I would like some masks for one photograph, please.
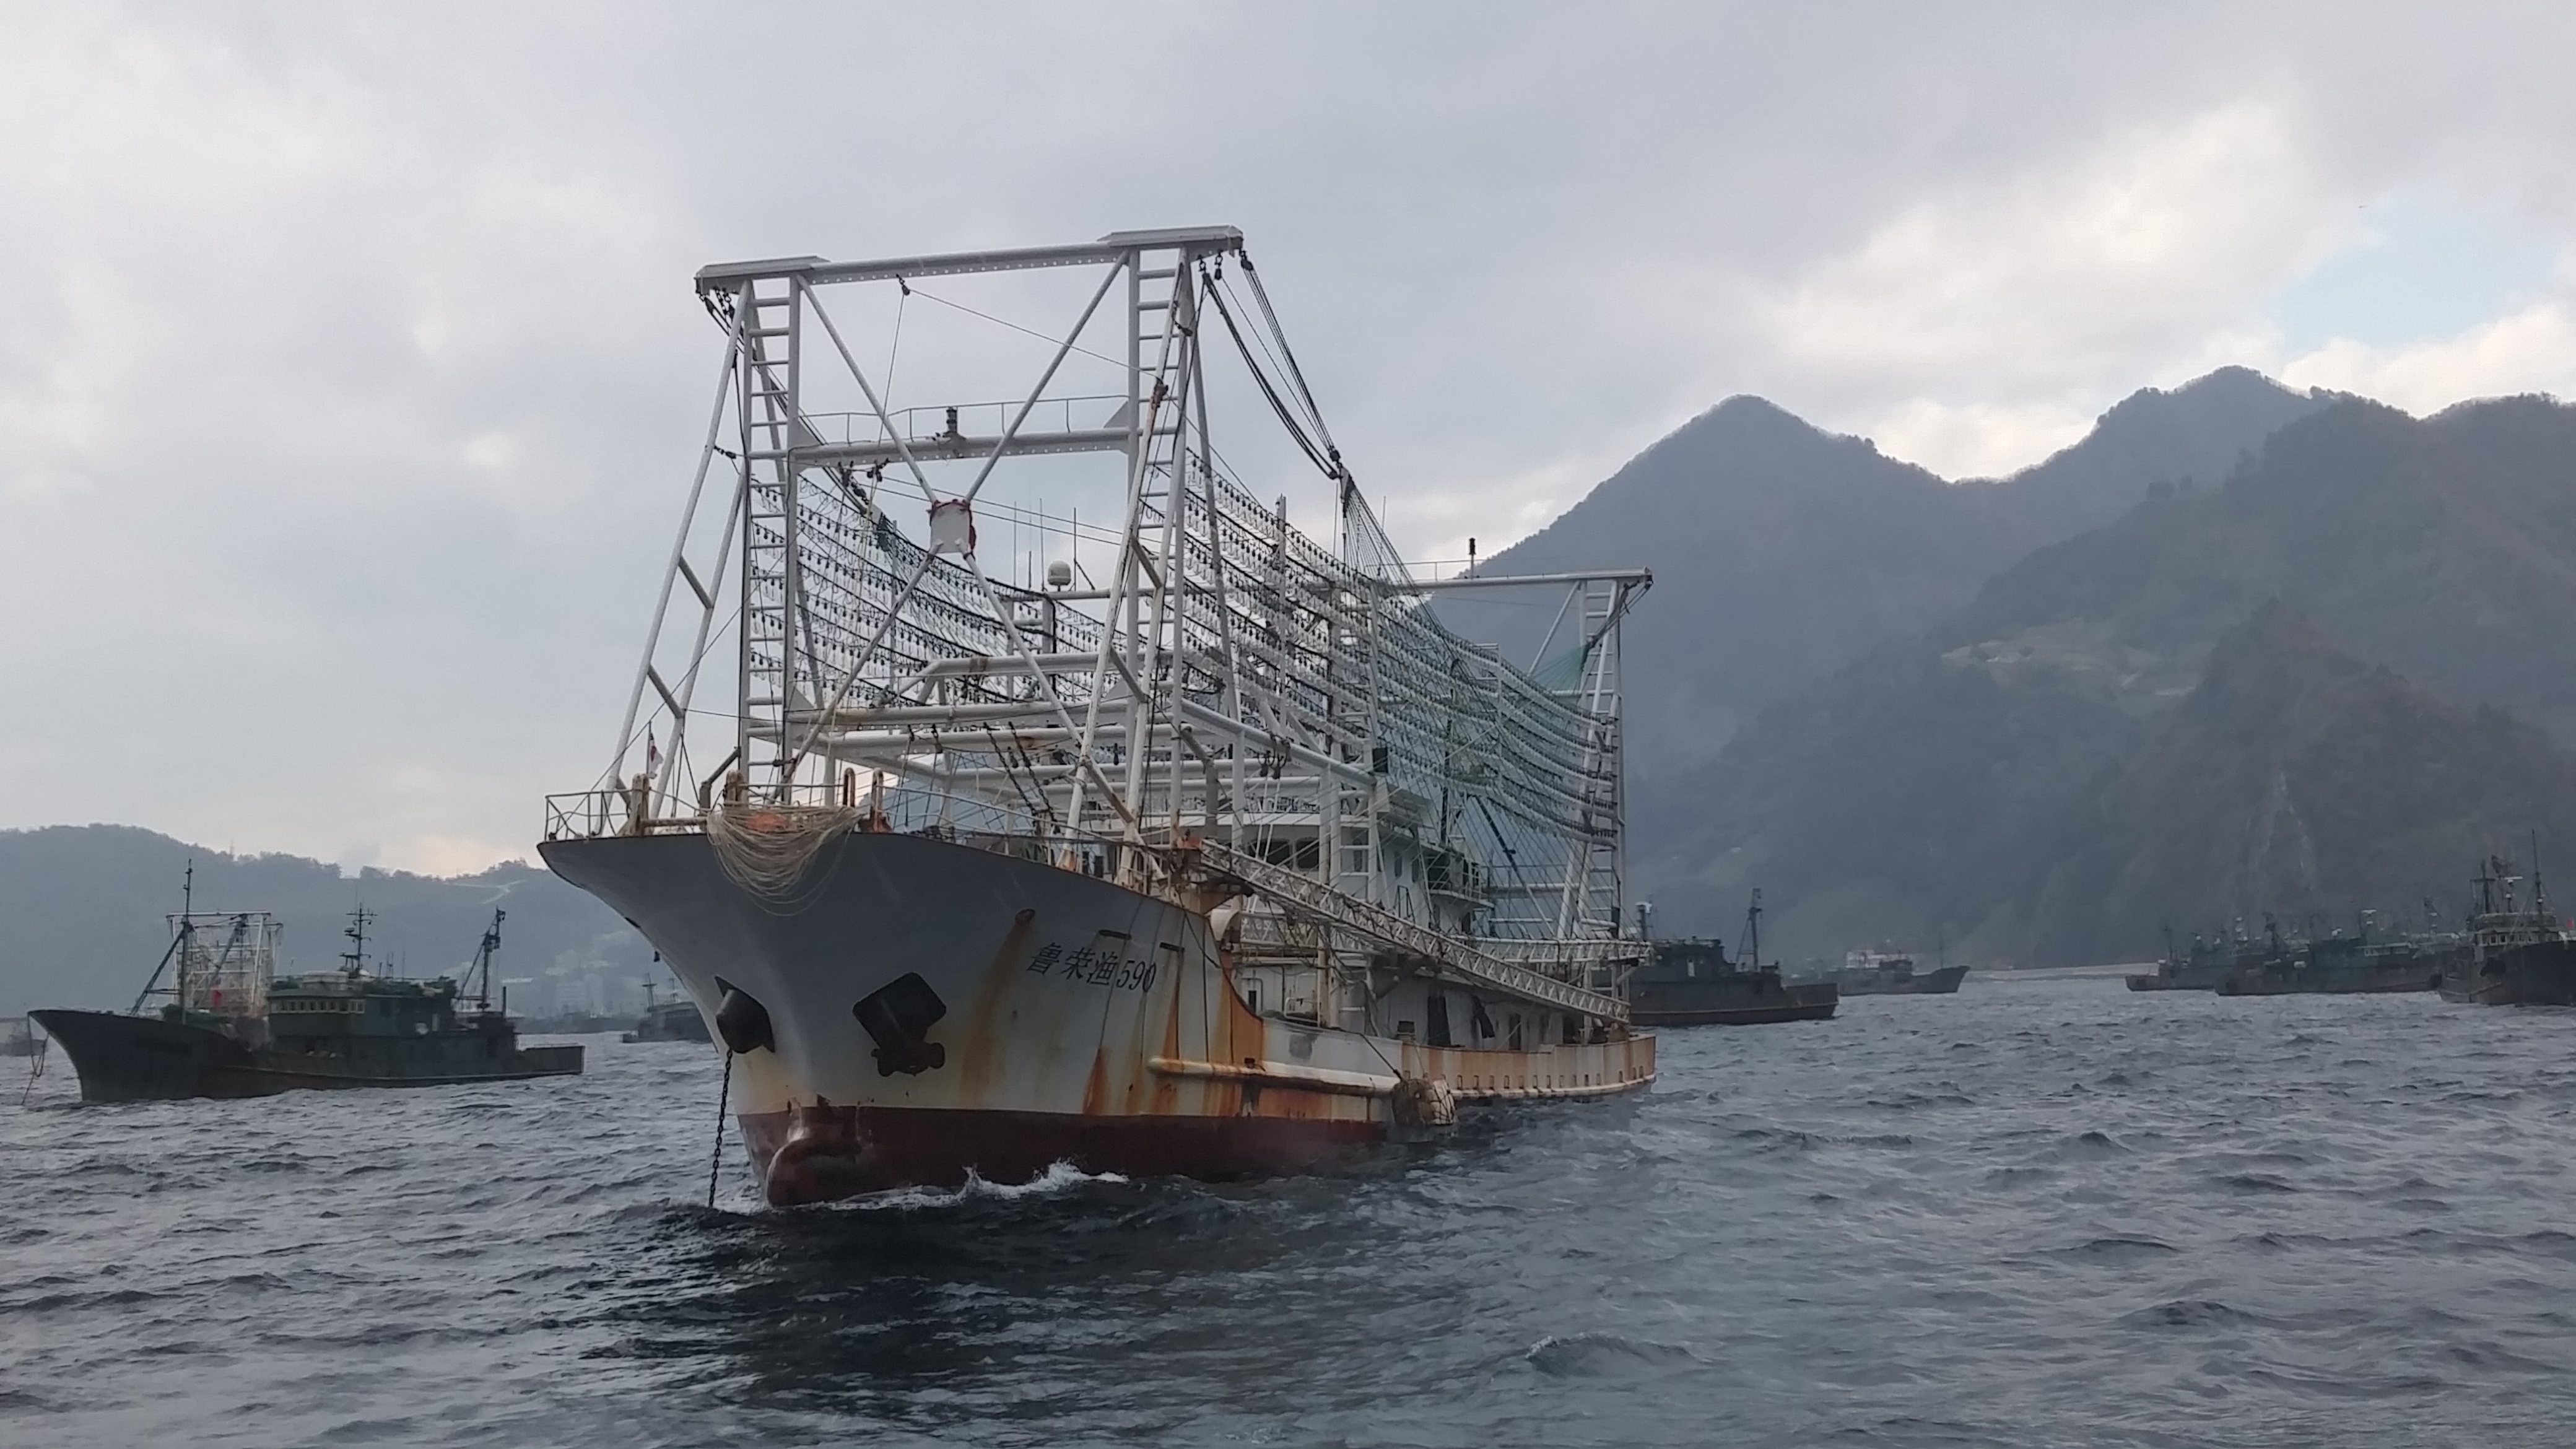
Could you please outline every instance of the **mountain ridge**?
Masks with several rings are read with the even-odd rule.
[[[2508,398],[2465,404],[2421,420],[2367,400],[2341,399],[2276,431],[2253,461],[2216,490],[2166,490],[2103,526],[2037,550],[1990,578],[1966,607],[1907,638],[1895,639],[1770,707],[1709,763],[1664,779],[1639,804],[1639,888],[1693,899],[1764,884],[1783,948],[1829,953],[1873,939],[1945,939],[1988,958],[2067,961],[2153,949],[2138,918],[2114,908],[2108,935],[2069,925],[2074,878],[2051,866],[2084,855],[2088,825],[2075,809],[2189,713],[2229,634],[2277,601],[2340,653],[2484,724],[2449,726],[2465,738],[2508,726],[2564,742],[2576,718],[2576,411],[2544,399]],[[2438,791],[2370,827],[2391,839],[2420,838],[2441,813]],[[2561,817],[2535,804],[2533,821],[2483,817],[2480,829],[2509,841]],[[2428,716],[2379,701],[2371,718],[2424,735]],[[2411,770],[2430,770],[2441,753],[2417,737]],[[2492,746],[2545,777],[2530,748]],[[2359,759],[2367,742],[2347,738],[2331,747]],[[2235,748],[2252,759],[2261,741],[2245,736]],[[2233,768],[2212,753],[2204,771]]]
[[[1890,639],[1965,605],[1989,576],[2035,549],[2115,517],[2158,487],[2217,486],[2239,458],[2280,426],[2327,403],[2240,368],[2219,370],[2172,390],[2141,389],[2106,411],[2086,438],[2005,479],[1954,482],[1884,454],[1869,439],[1829,433],[1756,396],[1730,397],[1655,442],[1543,529],[1483,562],[1485,576],[1644,565],[1655,572],[1655,587],[1623,627],[1627,723],[1633,764],[1647,774],[1708,759],[1759,709]],[[1437,605],[1444,620],[1467,637],[1497,644],[1514,663],[1532,663],[1556,603],[1555,597],[1506,598],[1448,595]]]

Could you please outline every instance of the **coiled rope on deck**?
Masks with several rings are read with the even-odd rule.
[[[827,844],[859,822],[862,813],[852,806],[723,805],[705,813],[705,834],[726,877],[769,909],[783,912],[802,907],[811,865]]]

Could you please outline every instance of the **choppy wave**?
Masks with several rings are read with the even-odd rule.
[[[2451,1008],[2420,997],[2219,999],[2076,982],[2008,987],[1974,980],[1956,997],[1858,999],[1834,1022],[1666,1033],[1659,1090],[1636,1100],[1510,1107],[1322,1176],[1235,1185],[1126,1180],[1058,1165],[1032,1181],[898,1192],[822,1209],[765,1210],[729,1149],[706,1209],[716,1062],[691,1047],[594,1039],[582,1079],[428,1091],[76,1109],[49,1076],[23,1112],[0,1103],[0,1444],[689,1445],[738,1442],[1545,1445],[2162,1445],[2311,1443],[2557,1445],[2576,1416],[2576,1253],[2562,1180],[2576,1015]]]
[[[1033,1179],[1020,1183],[993,1183],[970,1171],[965,1182],[955,1189],[912,1188],[891,1190],[828,1206],[823,1210],[868,1211],[915,1211],[936,1210],[983,1201],[1011,1201],[1062,1194],[1090,1186],[1127,1184],[1130,1179],[1115,1173],[1086,1173],[1069,1161],[1059,1160]]]
[[[1595,1331],[1542,1338],[1526,1351],[1523,1358],[1535,1371],[1555,1377],[1602,1378],[1644,1373],[1680,1364],[1699,1362],[1689,1346],[1627,1337],[1619,1334]]]

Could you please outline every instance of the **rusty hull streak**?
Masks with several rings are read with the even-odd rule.
[[[1169,995],[1164,1021],[1162,1055],[1178,1056],[1181,1050],[1182,1014],[1183,995],[1177,981]],[[1171,1079],[1158,1076],[1153,1080],[1144,1110],[1147,1115],[1173,1115],[1179,1111],[1179,1084]]]
[[[959,1031],[959,1039],[951,1045],[950,1056],[959,1069],[964,1094],[981,1099],[996,1086],[1001,1059],[988,1045],[1007,1038],[995,1030],[994,1016],[1006,1007],[1014,972],[1004,969],[1025,953],[1035,935],[1037,911],[1025,907],[1016,914],[1012,926],[981,979]],[[944,1034],[933,1028],[934,1037]]]
[[[1088,1116],[1104,1115],[1107,1109],[1109,1088],[1107,1050],[1105,1045],[1095,1050],[1091,1068],[1087,1076],[1081,1108],[1082,1114]]]
[[[1150,1060],[1149,1069],[1160,1075],[1256,1083],[1265,1089],[1296,1090],[1343,1096],[1392,1097],[1401,1081],[1395,1076],[1378,1077],[1320,1069],[1304,1068],[1266,1061],[1257,1067],[1162,1057]]]

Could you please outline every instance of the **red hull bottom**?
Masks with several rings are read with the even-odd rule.
[[[767,1200],[776,1207],[815,1203],[907,1186],[956,1187],[973,1175],[998,1183],[1028,1182],[1061,1161],[1087,1173],[1227,1179],[1298,1172],[1341,1152],[1384,1140],[1386,1128],[1374,1122],[1251,1117],[1110,1117],[1009,1111],[847,1107],[820,1104],[739,1117],[752,1160],[761,1168]]]

